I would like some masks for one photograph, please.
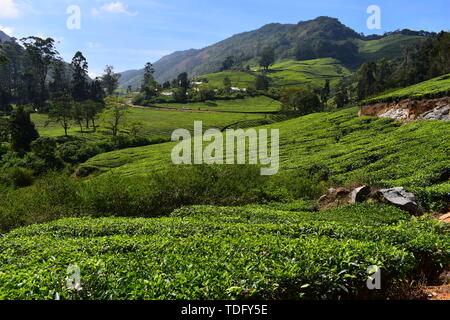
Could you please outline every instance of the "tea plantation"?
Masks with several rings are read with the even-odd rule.
[[[194,121],[203,121],[207,126],[221,129],[228,125],[241,121],[250,120],[263,119],[265,114],[237,113],[230,112],[224,113],[203,113],[184,111],[163,111],[145,108],[130,108],[126,118],[127,124],[139,123],[141,128],[140,133],[146,136],[158,136],[170,138],[172,132],[178,128],[193,129]],[[60,125],[54,122],[49,123],[47,115],[33,113],[31,116],[36,125],[41,135],[56,137],[64,135],[64,130]],[[80,129],[77,125],[72,125],[69,131],[70,135],[78,136],[96,140],[102,138],[100,132],[108,129],[102,114],[97,124],[99,126],[98,133],[86,132],[81,134]],[[276,111],[272,108],[265,112],[271,112]],[[127,130],[127,127],[122,127],[121,130]],[[264,108],[264,104],[259,106]]]
[[[402,125],[392,120],[367,117],[356,118],[357,108],[352,108],[333,113],[320,113],[277,123],[264,127],[270,129],[280,129],[280,154],[281,168],[288,171],[293,170],[304,172],[321,171],[336,185],[343,185],[356,182],[389,187],[402,186],[410,189],[431,206],[441,205],[450,191],[449,174],[450,142],[450,126],[449,122],[425,121]],[[168,143],[152,146],[129,149],[99,155],[89,160],[84,166],[129,176],[146,175],[166,167],[170,160],[171,151],[175,144]]]
[[[404,88],[395,90],[391,90],[387,92],[367,100],[365,103],[367,104],[379,102],[389,102],[395,100],[410,98],[415,99],[437,98],[449,95],[450,91],[450,74],[442,76],[426,81]]]
[[[331,58],[318,59],[302,61],[295,61],[291,60],[278,63],[270,67],[268,75],[271,81],[271,85],[278,88],[298,86],[307,86],[313,89],[322,89],[326,80],[330,80],[332,85],[335,85],[342,77],[350,74],[350,71],[336,60]],[[218,73],[210,74],[201,77],[201,79],[206,79],[210,85],[221,87],[226,76],[230,79],[232,86],[242,88],[254,87],[257,74],[253,71],[246,72],[232,71],[226,71]]]
[[[233,112],[240,113],[238,112],[253,113],[278,112],[281,108],[281,103],[278,101],[265,96],[258,96],[256,97],[247,97],[243,99],[223,100],[218,100],[194,103],[186,103],[182,104],[172,103],[167,103],[155,104],[155,106],[173,109],[186,109],[196,111],[208,111],[229,112]]]
[[[0,298],[7,299],[140,299],[317,299],[375,298],[400,297],[408,291],[412,280],[422,275],[432,281],[443,267],[450,262],[450,245],[447,228],[441,223],[428,219],[414,219],[397,209],[380,205],[362,204],[319,213],[283,211],[255,206],[230,208],[214,207],[188,207],[177,210],[169,217],[153,219],[108,218],[98,219],[66,219],[43,225],[37,225],[15,230],[0,240]],[[383,290],[367,291],[368,268],[375,265],[382,269]],[[80,268],[80,285],[74,289],[67,289],[68,266]]]

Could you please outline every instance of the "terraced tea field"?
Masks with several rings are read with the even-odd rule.
[[[303,61],[287,61],[276,64],[270,67],[270,71],[267,75],[271,80],[272,87],[285,87],[306,86],[312,89],[322,89],[326,80],[330,80],[332,85],[335,85],[342,77],[350,74],[349,70],[340,64],[337,60],[330,58],[319,59]],[[255,72],[246,72],[227,71],[219,73],[210,74],[199,77],[201,79],[207,79],[212,86],[222,87],[224,79],[227,77],[231,80],[232,86],[241,88],[254,87],[257,73]]]
[[[221,129],[227,126],[238,122],[250,120],[264,119],[265,115],[257,114],[231,113],[203,113],[184,111],[183,112],[140,108],[130,108],[126,121],[128,125],[134,122],[139,122],[142,127],[141,134],[148,136],[155,136],[170,137],[173,131],[180,128],[193,130],[194,121],[201,121],[209,128],[216,128]],[[36,114],[32,114],[31,117],[41,135],[55,137],[64,135],[64,131],[62,127],[54,122],[47,125],[48,119],[47,115]],[[101,134],[89,133],[81,133],[79,127],[74,123],[69,130],[69,135],[82,136],[89,139],[97,139],[101,138]],[[98,124],[98,131],[106,130],[105,126],[105,122],[101,115]]]
[[[308,171],[313,167],[320,167],[327,171],[337,184],[359,181],[387,186],[428,187],[435,184],[446,175],[450,153],[450,122],[426,121],[403,125],[391,120],[368,117],[356,118],[357,108],[352,108],[333,113],[320,113],[269,125],[262,128],[280,129],[280,143],[281,169],[286,170]],[[126,175],[145,175],[164,168],[170,161],[171,151],[175,144],[167,143],[159,145],[123,150],[100,155],[89,160],[83,165]],[[450,184],[446,181],[439,192],[450,191]]]
[[[154,104],[158,107],[174,109],[186,109],[196,111],[204,111],[227,112],[261,113],[267,112],[267,113],[280,111],[281,103],[278,101],[265,96],[259,96],[257,97],[247,97],[243,99],[227,100],[219,100],[194,103],[178,104],[176,103]]]
[[[430,98],[448,95],[450,95],[450,74],[442,76],[423,82],[404,88],[390,91],[369,99],[364,103],[366,104],[387,101],[403,99],[410,98],[414,99],[423,98]]]

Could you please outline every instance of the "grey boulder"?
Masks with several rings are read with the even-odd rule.
[[[368,186],[363,186],[355,189],[354,189],[351,195],[351,203],[355,204],[353,203],[363,202],[367,200],[371,193],[371,188]]]
[[[408,212],[414,215],[420,212],[420,209],[416,201],[415,195],[406,191],[404,188],[400,187],[399,188],[383,189],[378,191],[378,196],[381,201],[395,206]]]

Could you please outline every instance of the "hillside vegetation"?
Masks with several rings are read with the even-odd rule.
[[[339,60],[348,67],[356,68],[363,63],[369,61],[374,61],[382,57],[389,59],[399,56],[404,46],[426,38],[422,33],[406,30],[383,36],[365,37],[342,24],[336,19],[328,17],[319,17],[313,20],[300,22],[296,24],[268,24],[257,30],[241,33],[205,48],[176,52],[161,59],[154,64],[155,70],[155,77],[158,81],[163,82],[176,78],[179,73],[186,72],[191,76],[199,76],[219,71],[224,60],[230,56],[234,56],[242,67],[249,65],[253,67],[258,65],[257,61],[262,49],[266,47],[274,48],[278,61],[293,60],[306,60],[331,57]],[[143,78],[143,70],[126,71],[120,85],[123,90],[130,85],[135,88],[139,87]]]
[[[450,190],[448,166],[450,133],[450,123],[435,121],[411,123],[403,125],[391,120],[356,116],[357,108],[352,108],[333,113],[319,113],[267,126],[266,129],[280,129],[280,152],[282,169],[307,172],[313,168],[324,170],[334,183],[339,184],[352,183],[356,181],[387,186],[400,186],[429,189],[439,185],[441,196]],[[170,160],[171,150],[175,144],[168,143],[159,145],[124,150],[100,155],[89,160],[84,166],[107,170],[113,169],[116,174],[131,175],[149,174],[155,170],[163,169]]]
[[[130,108],[126,118],[127,125],[122,128],[124,131],[129,130],[129,125],[135,123],[139,123],[139,134],[143,136],[155,137],[153,136],[169,138],[174,130],[182,128],[193,130],[194,121],[202,121],[206,126],[221,129],[227,126],[241,121],[263,119],[265,115],[255,114],[231,113],[200,113],[185,111],[162,111],[153,109],[139,108]],[[58,137],[64,135],[64,129],[58,124],[54,122],[48,123],[48,115],[40,114],[32,114],[31,117],[35,124],[41,135],[45,136]],[[97,140],[106,137],[100,133],[106,131],[108,126],[101,113],[98,125],[98,133],[87,132],[81,133],[80,128],[73,124],[69,130],[69,134],[80,137]]]
[[[436,78],[413,85],[405,88],[390,90],[389,91],[366,100],[364,103],[367,104],[379,102],[388,102],[393,100],[397,100],[411,98],[411,99],[432,98],[436,98],[446,96],[450,96],[450,73]]]
[[[267,113],[280,111],[281,103],[278,101],[265,96],[258,96],[256,97],[247,97],[242,99],[220,100],[208,100],[204,102],[179,104],[175,103],[155,103],[154,106],[172,109],[186,109],[196,111],[230,112],[259,113]]]
[[[255,207],[230,208],[212,207],[194,207],[177,210],[171,217],[155,219],[106,218],[102,219],[67,219],[47,224],[16,230],[0,241],[3,249],[0,253],[0,299],[53,299],[57,296],[62,299],[250,299],[308,299],[375,298],[399,297],[408,292],[409,282],[421,273],[431,280],[448,261],[450,246],[447,227],[429,219],[413,220],[405,213],[394,208],[377,205],[358,205],[320,213],[279,211]],[[374,265],[382,269],[383,290],[366,290],[367,268]],[[71,265],[80,269],[81,285],[75,290],[66,288],[67,268]]]
[[[300,86],[304,86],[317,90],[323,88],[325,81],[329,79],[332,85],[336,85],[341,78],[350,74],[350,71],[346,68],[337,60],[330,58],[319,59],[303,61],[294,61],[292,60],[278,63],[270,67],[267,75],[271,81],[270,85],[277,88]],[[223,86],[224,79],[227,77],[231,80],[232,86],[242,88],[255,87],[257,72],[224,71],[223,72],[205,75],[199,78],[209,81],[207,82],[214,86]]]

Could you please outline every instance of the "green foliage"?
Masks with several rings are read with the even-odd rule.
[[[114,70],[113,66],[106,66],[105,71],[104,69],[104,74],[101,79],[102,79],[102,83],[107,95],[112,95],[117,88],[118,88],[119,82],[121,75],[114,72]]]
[[[415,84],[440,76],[450,73],[450,65],[448,61],[450,60],[450,33],[446,32],[441,33],[422,42],[418,42],[406,47],[402,55],[399,59],[390,61],[383,59],[377,63],[373,62],[366,63],[361,67],[356,76],[358,95],[358,99],[361,100],[373,95],[395,87],[403,87]]]
[[[88,91],[89,87],[88,80],[88,63],[86,59],[79,50],[74,56],[71,63],[71,68],[73,73],[71,83],[71,95],[75,101],[82,101],[88,99]]]
[[[319,97],[313,92],[307,89],[303,88],[288,88],[283,91],[281,95],[282,109],[284,111],[292,111],[297,112],[301,115],[305,115],[316,112],[320,111],[322,107]]]
[[[63,175],[51,174],[42,178],[25,193],[19,191],[9,194],[8,199],[0,199],[0,206],[11,216],[16,214],[28,224],[43,221],[53,220],[57,217],[70,217],[81,213],[91,216],[103,216],[152,217],[169,214],[172,210],[187,205],[203,204],[220,205],[239,205],[268,202],[286,202],[298,199],[313,200],[324,192],[324,187],[317,180],[297,173],[286,173],[280,176],[266,177],[260,175],[260,168],[253,166],[187,166],[185,167],[171,167],[166,170],[141,178],[105,175],[83,182],[76,182]],[[0,231],[4,231],[9,225],[3,225],[0,220]],[[76,154],[67,160],[75,161],[80,154]]]
[[[448,144],[450,140],[450,128],[448,122],[426,121],[402,125],[392,120],[356,116],[357,108],[351,108],[332,113],[319,113],[268,125],[266,129],[280,129],[280,164],[282,170],[297,170],[305,173],[318,172],[321,178],[328,178],[330,184],[341,185],[351,184],[355,182],[385,187],[425,188],[445,182],[448,178],[445,173],[448,166]],[[163,144],[103,154],[89,160],[84,165],[105,171],[130,176],[147,175],[167,167],[167,163],[171,163],[170,156],[174,143]],[[439,194],[443,197],[448,194],[441,190]]]
[[[395,90],[391,90],[387,92],[368,99],[362,102],[365,104],[372,104],[380,102],[389,102],[396,101],[409,98],[414,99],[427,99],[438,98],[450,95],[450,74],[446,75],[442,76],[426,81],[404,88]]]
[[[174,53],[155,63],[155,77],[158,81],[163,82],[172,79],[177,76],[180,70],[184,70],[194,77],[212,73],[223,69],[223,64],[227,57],[233,56],[237,63],[232,67],[236,69],[246,65],[253,67],[259,65],[259,57],[263,47],[271,47],[275,49],[275,55],[280,61],[296,59],[298,48],[304,48],[309,44],[313,43],[318,50],[305,58],[301,56],[302,60],[329,57],[340,59],[345,62],[347,67],[357,67],[361,64],[368,61],[375,61],[380,58],[394,59],[399,56],[406,45],[416,41],[426,39],[427,34],[405,30],[379,36],[364,37],[342,24],[336,19],[325,17],[320,17],[314,20],[301,22],[297,24],[268,24],[257,30],[236,35],[213,45],[200,50],[188,50]],[[144,70],[127,72],[127,76],[121,85],[124,90],[131,83],[135,88],[141,84]]]
[[[267,91],[269,88],[270,82],[268,78],[264,75],[258,75],[256,76],[255,85],[255,89],[258,90],[263,91]]]
[[[196,102],[181,104],[173,103],[155,104],[155,106],[164,108],[175,109],[180,109],[184,108],[197,111],[209,111],[228,112],[221,115],[226,118],[230,112],[263,113],[270,113],[279,111],[281,106],[280,102],[269,97],[265,96],[257,96],[255,97],[247,97],[239,99],[216,100],[212,101]]]
[[[14,188],[20,188],[30,186],[33,182],[34,179],[32,171],[28,169],[20,167],[12,167],[10,168],[4,169],[0,175],[0,183],[8,185]]]
[[[74,102],[71,97],[67,94],[63,94],[51,101],[50,108],[48,116],[49,116],[49,120],[59,124],[64,130],[65,136],[68,136],[68,131],[73,120],[75,106]]]
[[[416,278],[421,270],[430,276],[449,260],[448,228],[428,220],[410,220],[395,208],[379,206],[361,205],[323,213],[300,213],[248,208],[195,207],[182,209],[169,218],[149,219],[108,218],[104,219],[67,219],[43,225],[16,230],[2,240],[0,283],[0,299],[54,299],[56,294],[62,299],[309,299],[386,298],[394,295],[401,284]],[[367,269],[371,264],[381,267],[383,283],[381,291],[366,289]],[[67,270],[73,264],[80,268],[81,290],[71,290],[66,287]],[[383,217],[390,218],[389,222],[370,221],[374,212]]]
[[[270,47],[267,47],[262,50],[259,63],[261,67],[262,67],[266,70],[268,70],[270,66],[274,64],[275,60],[275,51],[274,49]]]
[[[296,86],[307,87],[313,90],[321,90],[323,87],[323,82],[329,79],[332,86],[336,85],[342,77],[350,74],[350,71],[337,60],[330,58],[319,59],[304,61],[296,61],[290,60],[278,63],[270,67],[266,76],[270,82],[271,86],[277,88],[295,87]],[[254,87],[258,73],[253,72],[233,71],[225,71],[223,72],[203,75],[199,78],[207,80],[209,84],[218,87],[222,85],[225,78],[228,77],[231,81],[233,87],[246,88],[250,88]]]
[[[24,153],[30,151],[30,144],[40,136],[35,127],[34,123],[30,120],[30,114],[24,110],[25,109],[21,106],[14,111],[9,120],[10,124],[11,148],[15,151],[20,153]]]

